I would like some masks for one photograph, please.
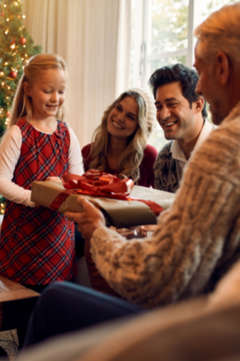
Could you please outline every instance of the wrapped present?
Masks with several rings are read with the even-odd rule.
[[[129,178],[121,178],[107,173],[94,170],[89,170],[83,176],[73,175],[68,175],[64,180],[63,184],[51,181],[34,181],[32,184],[32,193],[31,200],[38,204],[61,212],[72,211],[82,211],[77,199],[78,195],[84,196],[91,201],[102,210],[109,224],[118,227],[127,227],[142,224],[155,224],[157,217],[163,209],[167,207],[173,202],[174,196],[172,193],[165,192],[140,186],[134,186],[134,183]]]

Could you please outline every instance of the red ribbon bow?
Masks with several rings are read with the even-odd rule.
[[[63,184],[66,190],[60,193],[52,203],[50,207],[53,209],[57,210],[67,197],[70,193],[79,194],[83,194],[98,197],[102,197],[118,199],[131,201],[132,200],[136,201],[140,201],[144,203],[150,207],[153,212],[157,215],[164,209],[156,203],[152,201],[150,201],[134,198],[129,197],[130,192],[134,185],[134,182],[130,179],[126,177],[119,178],[115,175],[103,172],[103,171],[92,169],[86,172],[81,176],[73,174],[68,174],[64,176],[64,180]]]
[[[120,178],[112,174],[106,173],[95,169],[91,169],[82,175],[67,174],[64,178],[64,188],[73,190],[73,193],[85,194],[95,196],[127,200],[130,192],[134,185],[134,182],[130,179],[126,177]]]

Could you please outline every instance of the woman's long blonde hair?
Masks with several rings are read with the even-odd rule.
[[[155,115],[155,109],[152,101],[149,96],[141,90],[134,89],[122,93],[104,112],[100,126],[96,129],[93,136],[89,158],[90,159],[89,168],[95,168],[104,171],[108,171],[107,158],[109,147],[110,136],[107,130],[107,119],[110,112],[120,101],[129,96],[134,98],[138,105],[138,125],[134,134],[129,137],[127,146],[124,151],[119,155],[120,159],[119,165],[120,165],[118,174],[123,174],[131,178],[135,181],[137,181],[139,177],[139,167],[144,155],[144,150],[146,146],[148,138],[151,132]]]
[[[53,68],[53,69],[57,68],[66,71],[66,66],[64,61],[59,55],[49,54],[39,54],[30,58],[24,69],[23,73],[19,81],[13,101],[9,125],[13,125],[16,124],[18,118],[26,116],[30,118],[32,117],[32,106],[31,99],[25,94],[24,89],[24,83],[27,82],[30,84],[32,84],[37,76],[38,76],[40,71],[49,69]],[[62,108],[57,116],[59,120],[63,120],[63,113]]]

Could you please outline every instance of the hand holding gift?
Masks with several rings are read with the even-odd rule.
[[[92,203],[80,196],[76,199],[82,210],[82,212],[69,212],[69,211],[64,213],[68,218],[72,220],[78,224],[78,228],[81,233],[85,239],[90,239],[94,231],[101,226],[105,226],[105,220],[102,212],[92,204]]]
[[[155,224],[158,214],[172,203],[175,196],[174,194],[153,189],[140,186],[134,186],[133,181],[128,178],[120,178],[114,175],[96,170],[90,170],[81,176],[71,174],[65,177],[63,184],[50,181],[35,181],[32,185],[32,195],[31,200],[38,204],[55,210],[63,213],[68,212],[79,212],[82,210],[81,202],[78,201],[78,195],[82,195],[86,199],[90,201],[100,208],[107,219],[109,225],[113,225],[119,228],[135,226],[141,224]]]

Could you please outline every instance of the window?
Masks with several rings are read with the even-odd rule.
[[[236,1],[226,0],[206,0],[202,1],[196,0],[132,0],[132,34],[131,57],[131,86],[137,86],[145,88],[149,78],[153,71],[162,66],[175,63],[180,62],[191,67],[193,63],[194,43],[193,31],[197,24],[203,21],[206,16],[226,4],[234,3]],[[159,125],[149,141],[150,143],[160,150],[166,141]]]

